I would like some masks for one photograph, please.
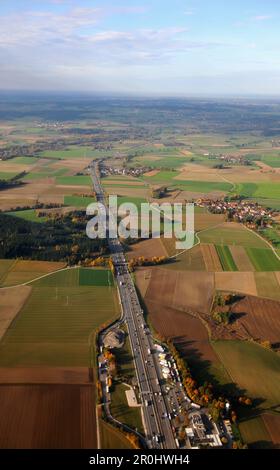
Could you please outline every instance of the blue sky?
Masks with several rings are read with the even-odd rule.
[[[231,95],[262,94],[280,95],[280,4],[279,0],[132,0],[47,0],[0,0],[0,89],[81,91],[153,95]]]

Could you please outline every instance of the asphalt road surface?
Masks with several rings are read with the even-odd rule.
[[[168,416],[168,410],[165,393],[162,384],[162,375],[160,366],[158,362],[157,355],[153,354],[154,346],[154,342],[150,331],[145,322],[142,310],[132,278],[127,266],[123,250],[119,239],[109,239],[109,243],[112,259],[115,267],[116,279],[118,286],[124,314],[124,320],[127,326],[139,387],[140,394],[143,406],[144,427],[146,432],[147,445],[151,448],[155,448],[176,449],[175,439]],[[91,171],[91,175],[96,195],[97,201],[103,203],[109,213],[106,198],[103,191],[98,174],[98,163],[94,163]]]

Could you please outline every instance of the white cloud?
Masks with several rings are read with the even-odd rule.
[[[195,10],[191,9],[187,9],[189,10],[185,10],[183,13],[184,15],[189,16],[193,16],[195,14]]]
[[[257,21],[264,21],[272,19],[274,17],[271,15],[259,15],[252,17],[252,20]]]

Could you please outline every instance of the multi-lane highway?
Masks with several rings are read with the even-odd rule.
[[[109,239],[109,243],[111,254],[115,269],[116,279],[118,285],[123,311],[123,317],[127,327],[132,351],[142,404],[143,416],[147,445],[151,448],[163,448],[172,449],[176,448],[175,440],[170,421],[168,417],[168,409],[165,396],[162,385],[162,375],[157,356],[154,352],[154,342],[150,331],[145,322],[142,310],[132,278],[127,266],[121,242],[117,239]],[[98,162],[95,162],[91,169],[91,174],[94,187],[96,194],[97,201],[102,203],[107,209],[107,215],[109,215],[106,198],[100,182],[98,170]]]

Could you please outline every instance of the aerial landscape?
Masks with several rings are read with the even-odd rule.
[[[63,90],[60,86],[43,89],[28,86],[14,88],[0,84],[0,284],[0,449],[64,449],[137,450],[280,449],[280,95],[248,94],[198,96],[157,92],[143,93],[77,90]],[[95,209],[102,206],[108,219],[121,225],[129,215],[131,202],[139,212],[145,203],[159,204],[160,232],[153,236],[150,224],[147,237],[137,228],[133,235],[112,237],[108,228],[104,237],[90,237],[88,228]],[[176,235],[166,237],[164,207],[166,203],[193,207],[194,227],[192,248],[178,249]],[[117,196],[118,213],[113,217],[109,204],[111,196]],[[65,2],[46,2],[60,14]],[[186,19],[196,13],[189,9]],[[29,21],[38,21],[39,12]]]

